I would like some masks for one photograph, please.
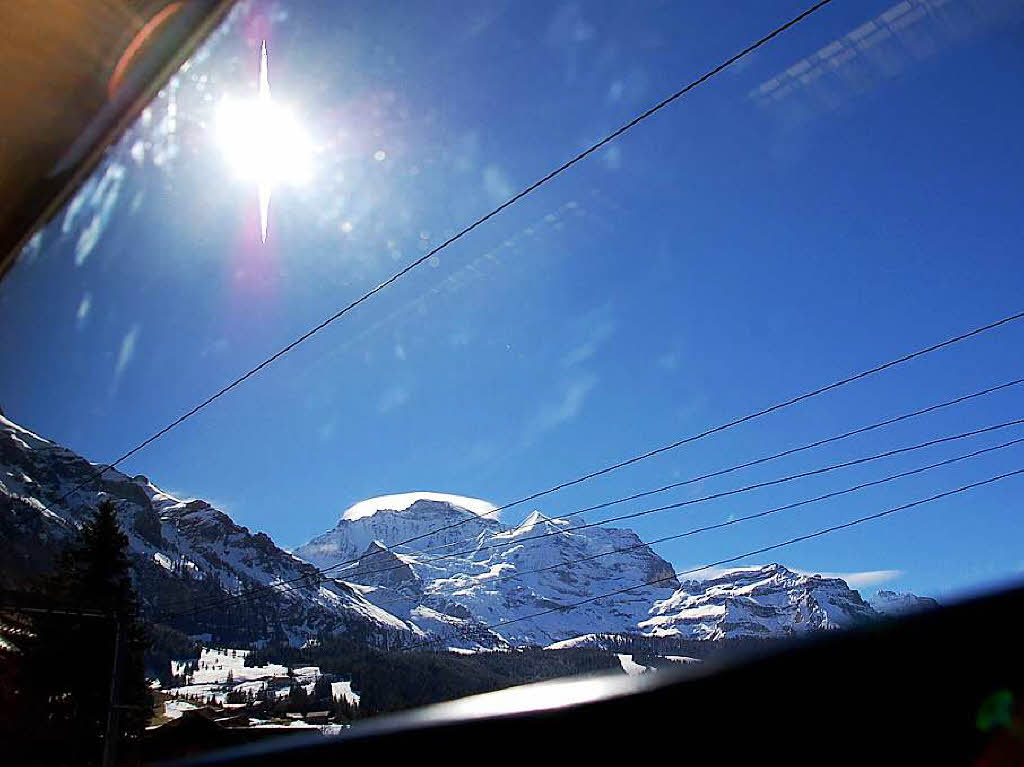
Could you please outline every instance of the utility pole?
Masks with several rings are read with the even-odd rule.
[[[119,706],[118,702],[120,685],[121,637],[122,629],[120,619],[114,615],[114,646],[109,694],[107,723],[104,741],[103,759],[102,763],[103,767],[114,767],[117,757],[117,747],[119,739]]]
[[[5,611],[103,619],[114,621],[114,648],[109,695],[107,725],[104,741],[103,767],[113,767],[116,761],[117,745],[119,738],[119,712],[121,707],[118,703],[120,687],[121,633],[121,622],[117,615],[105,612],[71,607],[60,607],[19,604],[0,604],[0,612]]]

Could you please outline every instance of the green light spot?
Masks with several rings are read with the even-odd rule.
[[[1000,727],[1008,726],[1012,720],[1013,700],[1012,691],[1004,689],[994,693],[984,700],[979,708],[976,720],[976,724],[979,730],[987,732]]]

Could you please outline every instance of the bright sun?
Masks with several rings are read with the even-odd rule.
[[[219,104],[217,116],[217,130],[220,144],[231,167],[242,178],[257,184],[260,208],[261,239],[265,243],[267,235],[267,220],[272,189],[282,183],[301,184],[310,179],[312,147],[308,134],[290,112],[271,98],[268,74],[266,41],[261,48],[258,96],[254,99],[240,100],[225,98]]]

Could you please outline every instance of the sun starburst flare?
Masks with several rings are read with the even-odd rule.
[[[267,45],[265,39],[261,46],[258,92],[254,99],[239,100],[226,97],[219,103],[217,119],[219,141],[229,164],[239,177],[256,184],[259,203],[261,241],[265,243],[267,238],[269,208],[273,190],[282,183],[299,184],[307,182],[311,174],[312,145],[307,133],[291,112],[272,98],[269,77]]]

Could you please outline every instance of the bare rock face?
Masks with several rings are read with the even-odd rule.
[[[422,594],[422,582],[413,569],[408,559],[396,554],[378,541],[373,541],[358,559],[351,577],[361,583],[369,585],[405,591],[410,594]]]

